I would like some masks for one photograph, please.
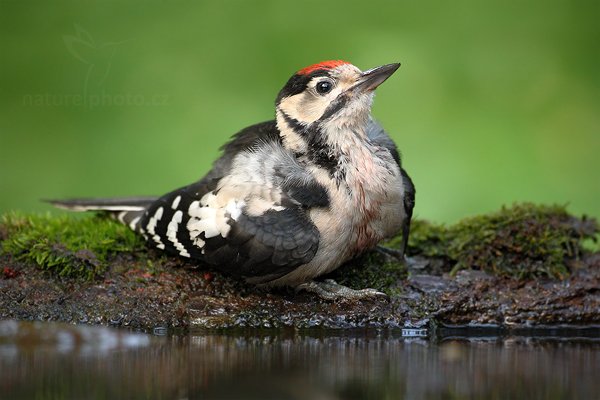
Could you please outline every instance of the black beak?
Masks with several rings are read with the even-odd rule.
[[[400,66],[400,63],[393,63],[371,69],[366,71],[362,73],[357,82],[351,89],[353,91],[363,93],[361,92],[373,91],[395,72]]]

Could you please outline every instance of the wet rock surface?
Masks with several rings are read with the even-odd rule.
[[[431,326],[466,324],[491,324],[509,328],[529,327],[539,325],[600,325],[600,254],[595,253],[582,259],[566,279],[542,278],[524,280],[510,277],[498,277],[482,271],[462,270],[452,276],[447,273],[435,274],[424,268],[406,271],[407,278],[398,280],[389,291],[391,298],[357,301],[324,301],[311,294],[282,290],[266,292],[215,272],[209,272],[181,261],[155,255],[162,261],[149,268],[146,260],[123,254],[114,258],[103,278],[90,281],[59,277],[40,270],[33,264],[18,262],[5,255],[0,258],[3,274],[0,279],[0,319],[55,321],[119,326],[145,330],[160,328],[208,329],[255,328],[399,328],[405,326]],[[362,262],[367,262],[364,257],[338,270],[332,277],[341,281]]]
[[[356,301],[327,301],[309,293],[282,289],[266,291],[214,271],[152,249],[126,227],[101,217],[76,218],[66,216],[6,214],[0,222],[0,319],[51,321],[119,326],[148,331],[168,329],[293,329],[322,328],[333,329],[462,326],[493,326],[509,329],[540,326],[600,326],[600,253],[597,243],[599,228],[595,219],[571,216],[561,207],[523,204],[481,216],[469,218],[447,227],[418,220],[414,222],[408,249],[409,261],[401,263],[387,252],[375,251],[366,254],[324,277],[355,289],[371,287],[386,293],[390,297]],[[394,247],[400,239],[396,238],[386,245]]]

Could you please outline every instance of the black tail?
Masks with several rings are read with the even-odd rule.
[[[47,202],[59,208],[74,211],[104,211],[122,223],[129,226],[133,230],[138,231],[141,218],[146,210],[153,202],[157,200],[157,197],[131,197],[129,198],[72,199],[60,200],[44,200]]]

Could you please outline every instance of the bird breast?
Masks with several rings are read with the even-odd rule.
[[[344,152],[340,160],[340,166],[345,180],[340,184],[322,169],[315,172],[316,179],[328,189],[331,201],[330,213],[315,209],[311,216],[321,234],[322,244],[345,250],[345,257],[351,257],[373,247],[383,239],[395,235],[400,231],[405,214],[403,204],[404,189],[402,177],[398,166],[387,149],[366,143],[361,143]]]

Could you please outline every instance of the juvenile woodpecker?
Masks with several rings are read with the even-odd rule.
[[[145,237],[150,244],[176,255],[206,263],[217,269],[243,278],[249,282],[266,286],[289,286],[314,292],[325,298],[358,298],[382,295],[374,289],[353,290],[329,280],[317,283],[314,278],[332,271],[350,259],[374,247],[383,239],[402,233],[403,241],[400,253],[404,254],[409,233],[415,195],[413,183],[401,165],[399,153],[394,143],[379,124],[371,118],[371,107],[375,89],[398,69],[399,64],[388,64],[363,72],[348,62],[337,60],[318,63],[299,70],[289,79],[276,98],[276,119],[251,126],[240,131],[222,148],[223,154],[200,181],[173,191],[159,198],[79,199],[52,201],[55,206],[77,211],[104,210]]]

